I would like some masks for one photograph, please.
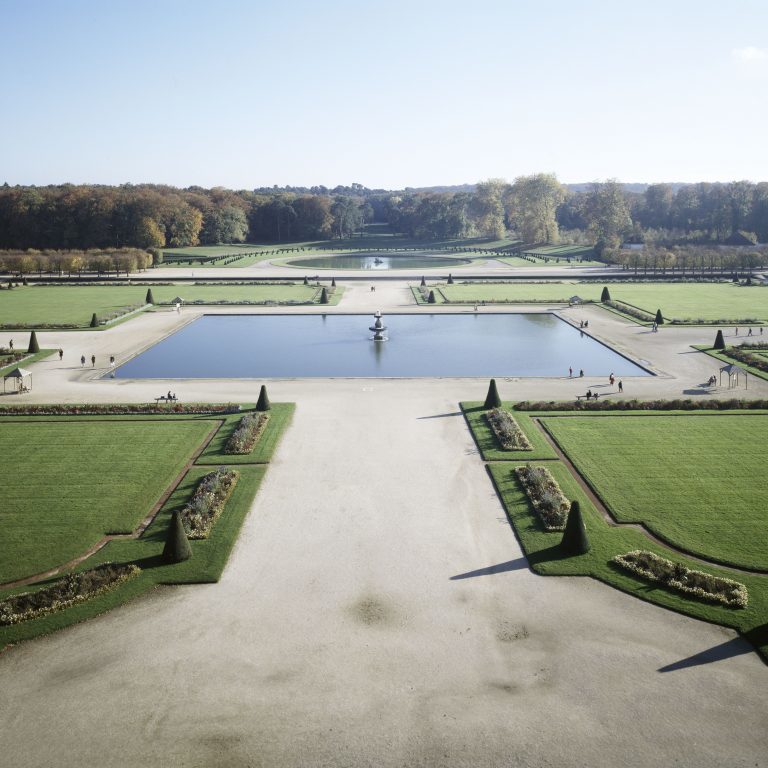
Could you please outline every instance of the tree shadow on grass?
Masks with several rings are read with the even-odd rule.
[[[143,570],[159,567],[170,564],[163,557],[161,553],[154,555],[136,559],[130,562]]]
[[[753,652],[753,646],[743,638],[736,637],[693,655],[662,667],[657,671],[664,673],[712,663]]]
[[[528,561],[524,556],[509,561],[478,569],[464,573],[451,576],[449,580],[460,580],[503,573],[528,568]]]

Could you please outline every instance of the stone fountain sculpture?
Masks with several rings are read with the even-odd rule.
[[[387,329],[382,323],[382,315],[380,310],[377,310],[374,316],[375,320],[374,325],[369,327],[369,330],[374,333],[373,340],[376,341],[384,341],[388,340],[384,333]]]

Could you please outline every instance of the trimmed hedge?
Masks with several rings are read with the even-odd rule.
[[[22,415],[92,415],[173,414],[193,414],[197,415],[214,414],[228,414],[240,412],[241,406],[237,404],[176,404],[171,405],[151,404],[126,404],[104,405],[91,404],[73,405],[34,405],[0,406],[0,416],[7,415],[13,416]]]
[[[656,410],[665,411],[728,410],[768,410],[768,400],[748,400],[732,398],[725,400],[702,400],[696,401],[689,399],[655,400],[645,401],[634,400],[564,401],[522,401],[513,405],[513,410],[526,411],[648,411]]]

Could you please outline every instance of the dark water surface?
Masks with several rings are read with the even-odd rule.
[[[117,378],[283,378],[306,377],[420,377],[565,376],[569,366],[590,376],[643,376],[649,373],[551,314],[402,314],[383,317],[389,341],[374,342],[368,327],[374,324],[372,315],[216,315],[201,317],[117,369]]]

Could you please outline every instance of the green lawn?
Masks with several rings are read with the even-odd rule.
[[[101,317],[144,304],[148,286],[61,286],[31,285],[0,293],[0,326],[21,325],[69,324],[87,328],[94,312]],[[155,285],[150,287],[156,302],[169,302],[178,295],[187,302],[249,301],[254,302],[313,302],[319,289],[315,286],[299,284],[208,285]],[[340,297],[342,291],[338,288],[334,298]]]
[[[540,459],[555,459],[557,455],[538,428],[532,423],[530,415],[524,412],[514,412],[510,410],[518,425],[525,434],[534,449],[530,451],[509,450],[503,449],[499,444],[485,417],[486,410],[481,402],[461,402],[461,406],[482,456],[485,461],[506,460],[515,460],[528,461]]]
[[[578,469],[598,492],[606,505],[620,522],[642,522],[658,536],[682,549],[710,560],[743,567],[768,570],[768,538],[765,534],[765,511],[768,507],[768,478],[764,448],[768,431],[768,415],[720,415],[715,418],[697,415],[651,416],[634,415],[629,416],[581,417],[543,417],[543,422]]]
[[[181,470],[212,425],[204,421],[143,421],[47,422],[39,420],[22,422],[4,419],[0,429],[0,484],[3,500],[0,516],[3,534],[0,538],[0,583],[46,570],[74,557],[109,532],[131,532]]]
[[[607,283],[612,300],[628,303],[653,314],[660,308],[665,319],[716,321],[720,319],[735,319],[754,318],[768,322],[768,288],[757,286],[740,286],[730,283],[627,283]],[[449,301],[460,303],[488,302],[565,301],[571,296],[577,295],[586,300],[599,301],[603,284],[596,282],[585,283],[554,281],[541,282],[512,281],[501,283],[456,283],[452,285],[440,284],[440,289]]]
[[[735,572],[723,568],[706,566],[652,542],[638,530],[608,526],[561,462],[546,462],[547,466],[568,498],[579,501],[591,547],[586,555],[563,557],[558,548],[562,533],[545,531],[513,472],[513,462],[499,462],[488,466],[499,495],[532,569],[541,575],[590,576],[641,599],[696,618],[737,629],[754,644],[764,659],[768,662],[768,576]],[[736,609],[690,599],[625,572],[609,564],[612,557],[636,549],[649,550],[694,569],[733,579],[745,584],[749,593],[748,608]]]
[[[127,464],[128,456],[141,451],[128,433],[115,433],[121,426],[138,432],[137,439],[145,444],[145,463],[164,463],[163,455],[170,452],[168,439],[191,426],[187,441],[172,453],[191,455],[211,428],[220,424],[222,435],[217,435],[200,459],[182,479],[147,530],[139,539],[113,540],[78,568],[82,571],[104,562],[133,563],[143,569],[138,577],[105,594],[53,614],[0,629],[0,647],[52,631],[109,610],[161,584],[216,582],[220,577],[267,467],[268,462],[292,415],[294,404],[273,403],[270,419],[253,453],[235,462],[221,452],[223,441],[250,406],[245,406],[240,414],[205,416],[175,416],[57,417],[51,422],[47,418],[3,417],[0,434],[4,438],[10,424],[26,438],[33,424],[40,430],[56,427],[49,437],[61,436],[78,450],[69,433],[78,433],[89,450],[81,449],[81,463],[74,457],[66,459],[73,475],[62,482],[63,469],[57,469],[50,488],[64,489],[60,499],[40,481],[24,483],[15,478],[46,478],[39,462],[53,464],[62,460],[63,446],[57,448],[48,440],[39,446],[31,473],[27,453],[6,455],[0,469],[0,485],[5,491],[10,476],[15,496],[24,501],[26,512],[7,523],[6,505],[0,515],[4,536],[0,543],[0,566],[4,567],[2,578],[9,579],[9,571],[27,574],[38,570],[41,542],[56,565],[66,560],[72,545],[79,552],[88,547],[90,535],[103,533],[119,502],[122,506],[121,525],[142,519],[163,490],[153,491],[145,474],[140,474]],[[168,566],[161,556],[173,511],[182,508],[192,494],[200,478],[215,466],[233,464],[240,475],[233,493],[208,539],[190,542],[193,556],[184,562]],[[45,582],[33,586],[0,590],[0,597],[45,586]],[[149,428],[151,434],[162,433],[166,438],[160,446],[140,434]],[[69,520],[70,534],[62,534],[63,525],[55,523],[55,515]],[[89,444],[89,439],[111,434],[110,440]],[[107,476],[111,477],[120,491],[108,489]],[[103,458],[95,463],[90,460],[95,448]],[[16,543],[6,541],[12,523]],[[134,499],[132,508],[127,499]]]

